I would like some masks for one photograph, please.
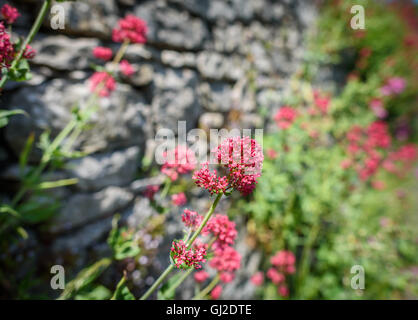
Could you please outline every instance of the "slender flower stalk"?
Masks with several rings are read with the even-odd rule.
[[[215,199],[213,203],[206,214],[202,222],[199,227],[187,243],[187,247],[189,250],[192,246],[194,242],[201,232],[211,217],[221,198],[223,194],[224,193],[219,193]],[[145,293],[144,295],[140,297],[140,300],[146,300],[163,282],[170,273],[175,268],[173,264],[170,264],[166,269],[155,282]]]
[[[202,299],[211,292],[211,291],[218,283],[220,279],[219,272],[208,285],[206,288],[205,288],[199,293],[194,297],[193,296],[192,300],[200,300]]]
[[[27,47],[32,41],[34,37],[38,31],[46,14],[47,11],[51,4],[52,0],[45,0],[35,21],[28,35],[24,41],[17,56],[14,59],[10,68],[12,70],[16,67],[22,58]],[[8,77],[7,73],[1,78],[0,83],[0,90],[4,86],[8,79]]]

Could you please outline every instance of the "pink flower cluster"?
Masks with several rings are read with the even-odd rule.
[[[122,73],[124,75],[128,77],[129,77],[135,73],[134,69],[130,63],[126,60],[125,59],[121,61],[119,65],[120,70]]]
[[[193,178],[198,186],[207,189],[211,194],[230,191],[234,189],[238,191],[244,196],[250,194],[254,189],[257,182],[257,178],[261,176],[261,173],[264,156],[260,145],[255,140],[248,137],[235,137],[224,139],[220,145],[211,152],[215,152],[215,157],[220,165],[227,169],[227,176],[218,176],[216,170],[210,171],[207,163],[204,164],[200,170],[194,173]]]
[[[274,119],[280,129],[288,129],[292,124],[296,118],[297,114],[296,110],[288,106],[282,106],[277,112],[274,117]]]
[[[106,47],[105,47],[98,46],[93,49],[93,56],[97,58],[105,61],[109,61],[112,57],[113,53],[111,49]]]
[[[180,145],[173,150],[164,153],[163,155],[166,160],[161,169],[161,172],[169,177],[173,181],[178,179],[179,174],[185,174],[193,170],[195,167],[196,160],[193,151],[182,145]]]
[[[386,117],[388,113],[386,109],[384,108],[382,100],[378,98],[374,98],[370,101],[369,106],[377,117],[381,119],[387,118]]]
[[[187,228],[191,228],[193,231],[197,229],[200,225],[203,219],[203,217],[196,212],[188,209],[185,209],[183,214],[182,215],[182,220],[184,224]]]
[[[9,35],[6,31],[6,29],[3,23],[4,22],[0,22],[0,69],[7,68],[7,70],[10,66],[13,60],[15,53],[14,48]],[[0,74],[0,80],[1,78],[1,72]]]
[[[295,273],[295,264],[296,260],[294,255],[291,251],[281,250],[271,257],[270,261],[273,266],[267,272],[267,276],[274,284],[278,286],[278,294],[285,297],[288,296],[289,292],[288,288],[286,284],[286,275],[289,275]]]
[[[133,15],[128,15],[124,18],[119,20],[117,28],[113,29],[112,36],[113,41],[117,42],[121,42],[128,41],[132,43],[145,43],[147,39],[146,40],[147,27],[146,23],[142,19],[138,18]]]
[[[191,268],[200,269],[202,266],[199,264],[206,262],[206,254],[207,254],[205,246],[201,246],[197,248],[195,247],[188,249],[186,244],[182,239],[177,241],[173,241],[171,251],[171,257],[176,268],[180,268],[185,269]]]
[[[355,126],[350,129],[346,136],[349,144],[347,150],[349,157],[341,163],[342,168],[346,169],[352,166],[356,169],[361,180],[364,181],[375,175],[380,167],[389,172],[400,174],[401,171],[397,163],[403,166],[409,166],[416,158],[416,146],[411,144],[400,147],[397,151],[389,151],[391,144],[391,138],[389,134],[387,124],[381,121],[375,121],[366,128]],[[377,189],[381,189],[385,186],[379,181],[373,181],[372,186]]]
[[[0,10],[0,12],[2,16],[7,23],[7,24],[11,24],[15,22],[15,21],[20,15],[20,14],[17,9],[7,4],[5,4]]]
[[[116,84],[115,80],[108,72],[104,71],[99,71],[101,72],[96,72],[91,76],[89,80],[90,82],[90,90],[93,92],[97,92],[98,95],[102,97],[106,97],[110,95],[111,92],[115,90]]]
[[[171,199],[174,205],[179,206],[181,206],[187,203],[187,199],[184,193],[182,192],[180,193],[171,195]]]
[[[403,92],[406,86],[406,80],[400,77],[392,77],[387,80],[384,86],[380,88],[381,94],[385,96],[394,95],[395,95],[399,94]]]
[[[237,232],[235,222],[229,220],[229,218],[225,215],[219,214],[215,214],[208,222],[203,230],[202,235],[208,235],[210,234],[217,239],[214,244],[214,248],[223,248],[233,244],[237,235]]]
[[[144,192],[144,196],[151,200],[153,200],[154,196],[158,191],[159,190],[159,186],[157,185],[150,185],[152,186],[147,186],[146,190]]]
[[[219,248],[215,250],[214,255],[210,262],[210,266],[218,271],[220,275],[220,280],[225,283],[231,282],[235,278],[234,272],[241,267],[241,255],[232,247],[228,246],[223,248]]]
[[[314,104],[315,108],[311,109],[310,112],[312,115],[316,115],[317,113],[317,109],[323,115],[328,113],[328,110],[330,102],[330,98],[329,97],[322,94],[317,90],[314,90],[313,94],[314,98]]]
[[[237,233],[234,222],[230,221],[226,215],[217,214],[209,220],[202,233],[203,236],[211,235],[215,240],[213,244],[214,252],[209,264],[213,268],[218,272],[220,279],[223,283],[230,283],[235,277],[234,272],[241,267],[241,256],[232,246],[235,240]],[[204,270],[195,273],[194,277],[196,282],[200,283],[204,282],[209,278],[209,274]],[[222,287],[219,285],[214,289],[212,290],[211,295],[212,299],[218,299],[222,291]]]

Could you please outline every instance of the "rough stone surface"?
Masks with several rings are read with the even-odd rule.
[[[115,73],[118,83],[110,97],[101,99],[87,129],[81,133],[74,145],[75,149],[89,152],[87,157],[66,161],[62,170],[49,172],[41,178],[49,181],[71,177],[80,179],[77,185],[48,191],[42,200],[61,199],[63,206],[48,223],[48,240],[41,238],[35,227],[28,227],[31,242],[29,251],[36,264],[43,262],[39,252],[45,252],[56,263],[63,263],[67,252],[74,254],[71,261],[65,261],[66,269],[80,270],[99,255],[109,254],[105,239],[111,227],[112,215],[122,213],[121,222],[135,228],[160,215],[143,193],[149,185],[162,185],[165,177],[161,175],[152,176],[160,167],[156,165],[153,152],[156,146],[155,134],[160,128],[168,128],[177,133],[178,121],[186,121],[186,130],[198,127],[208,130],[212,128],[262,128],[266,131],[273,126],[271,118],[263,119],[262,114],[271,114],[282,105],[293,73],[298,70],[304,55],[304,37],[315,22],[316,10],[312,0],[87,0],[59,3],[67,14],[64,30],[50,29],[53,16],[49,16],[32,43],[38,54],[31,64],[33,79],[18,83],[8,82],[0,100],[0,108],[17,108],[25,110],[29,116],[14,116],[7,127],[2,130],[0,156],[2,169],[0,199],[10,200],[10,186],[20,184],[17,159],[32,131],[37,138],[47,129],[53,139],[72,118],[71,110],[77,102],[82,109],[90,93],[88,78],[92,75],[91,63],[103,64],[92,56],[92,49],[98,45],[110,47],[115,54],[121,45],[111,41],[111,33],[119,18],[131,13],[144,19],[149,27],[147,44],[130,45],[124,57],[131,63],[135,71],[131,78]],[[173,237],[182,237],[181,208],[171,206],[170,198],[160,199],[160,192],[156,194],[157,204],[172,208],[166,215],[164,237],[153,238],[148,234],[139,233],[148,248],[159,249],[156,258],[143,257],[140,263],[147,266],[148,276],[137,272],[133,282],[143,291],[168,264],[168,253]],[[259,268],[260,254],[246,245],[245,222],[237,219],[239,234],[236,247],[242,256],[244,268],[239,269],[236,280],[224,287],[224,296],[232,299],[253,298],[254,288],[248,280]],[[40,5],[34,0],[10,1],[22,14],[14,26],[14,32],[25,35]],[[188,207],[202,213],[208,209],[208,194],[196,187],[187,191]],[[326,67],[317,76],[317,81],[333,84],[343,76]],[[189,279],[181,287],[180,297],[190,299],[193,294],[193,280]],[[36,146],[30,156],[30,164],[34,166],[42,154]],[[230,203],[222,199],[216,211],[227,213]],[[11,247],[19,262],[27,259],[16,247]],[[30,268],[27,262],[20,272]]]

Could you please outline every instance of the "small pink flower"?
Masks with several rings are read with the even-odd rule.
[[[382,181],[378,180],[374,180],[373,182],[372,180],[372,187],[377,190],[383,190],[385,187],[385,183]]]
[[[96,92],[97,91],[97,87],[100,87],[100,90],[98,92],[99,96],[104,97],[105,97],[109,96],[111,92],[115,90],[116,84],[115,80],[114,79],[111,75],[106,72],[102,71],[104,72],[96,72],[91,76],[90,81],[90,87],[92,92]]]
[[[20,15],[17,9],[7,4],[6,4],[1,8],[0,12],[1,14],[8,24],[11,24],[15,22],[15,21]]]
[[[347,169],[352,165],[352,161],[349,159],[344,159],[341,163],[340,165],[342,169]]]
[[[275,268],[270,268],[267,272],[267,276],[273,283],[277,285],[278,284],[284,281],[285,279],[284,275],[276,270]]]
[[[220,280],[224,283],[228,283],[234,280],[235,276],[233,273],[229,272],[222,272],[220,275]]]
[[[112,57],[113,54],[111,49],[110,48],[98,46],[93,49],[93,54],[95,58],[101,59],[105,61],[109,61]]]
[[[387,116],[387,112],[386,109],[384,109],[382,100],[378,99],[379,98],[375,98],[370,101],[369,105],[372,110],[377,117],[382,119],[386,117]]]
[[[209,275],[206,271],[202,270],[202,271],[195,272],[194,274],[194,278],[196,282],[200,283],[204,282],[208,279]]]
[[[36,53],[35,49],[34,49],[29,45],[27,45],[25,50],[23,54],[23,57],[26,59],[33,59],[35,57]]]
[[[279,128],[284,129],[288,129],[292,124],[296,118],[297,114],[296,110],[288,106],[284,106],[279,109],[274,117],[274,119],[276,122]]]
[[[268,149],[267,152],[267,156],[271,159],[276,159],[278,154],[277,153],[274,149]]]
[[[279,285],[278,291],[279,295],[281,295],[283,297],[287,297],[289,294],[288,287],[284,284],[280,286]]]
[[[158,185],[155,185],[151,186],[147,186],[145,192],[144,191],[144,196],[151,200],[153,200],[154,196],[158,191],[159,190],[159,186]]]
[[[219,214],[215,214],[208,222],[204,228],[202,234],[205,235],[212,234],[216,239],[214,246],[221,248],[233,244],[236,237],[237,233],[235,222],[229,220],[229,218],[225,215]]]
[[[147,27],[146,22],[141,19],[136,17],[133,15],[127,15],[126,17],[119,20],[117,28],[113,29],[112,36],[113,41],[118,42],[122,42],[126,40],[130,41],[132,43],[145,43],[147,39],[146,40]]]
[[[215,300],[219,299],[220,296],[222,292],[222,288],[221,285],[217,285],[211,292],[210,294],[212,299]]]
[[[203,188],[207,190],[212,194],[218,194],[227,190],[228,186],[228,180],[226,176],[220,177],[218,176],[216,170],[210,171],[208,163],[204,163],[199,171],[195,171],[192,178],[197,186]]]
[[[184,213],[182,215],[182,220],[185,226],[192,229],[192,230],[196,230],[200,225],[203,219],[203,217],[197,213],[197,212],[186,209],[184,209]]]
[[[174,205],[179,206],[181,206],[187,203],[187,199],[184,193],[182,192],[183,193],[173,194],[171,197],[171,199]]]
[[[10,68],[12,62],[14,58],[15,54],[14,48],[9,34],[6,31],[6,29],[3,23],[4,22],[0,22],[0,69],[6,68],[6,69]],[[0,71],[0,78],[1,80],[1,75],[2,73]]]
[[[195,168],[196,159],[193,151],[185,146],[184,145],[180,145],[174,149],[164,153],[165,162],[161,168],[161,172],[169,177],[173,181],[178,179],[179,174],[185,174],[191,171]]]
[[[122,60],[119,66],[122,73],[123,74],[128,77],[134,74],[135,72],[131,64],[126,60]]]
[[[386,96],[395,94],[399,94],[403,92],[406,86],[406,80],[400,77],[392,77],[387,80],[385,86],[381,87],[381,91],[382,95]]]
[[[251,281],[254,285],[259,286],[261,286],[262,285],[264,281],[264,277],[262,272],[258,272],[251,277]]]
[[[173,241],[171,251],[171,257],[176,268],[180,268],[185,269],[192,267],[199,270],[202,266],[199,264],[206,262],[206,254],[207,254],[206,250],[203,246],[198,249],[192,248],[188,249],[186,244],[182,239],[177,241]]]
[[[316,107],[320,110],[322,114],[327,114],[330,102],[330,98],[326,96],[321,95],[320,92],[315,90],[313,94],[314,94],[314,102]]]
[[[239,253],[235,249],[231,247],[226,247],[224,248],[217,248],[213,257],[210,262],[210,266],[220,272],[233,272],[241,267],[241,257]]]

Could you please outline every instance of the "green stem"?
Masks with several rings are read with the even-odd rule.
[[[201,232],[212,215],[219,202],[222,197],[223,193],[219,193],[215,199],[213,203],[206,214],[202,222],[199,227],[194,234],[187,244],[187,248],[190,249],[194,242]]]
[[[161,199],[165,198],[166,197],[171,186],[171,179],[167,178],[165,181],[164,189],[162,190],[161,195]]]
[[[190,249],[196,239],[212,215],[223,194],[224,193],[219,193],[211,206],[205,216],[202,222],[199,227],[188,242],[187,244],[187,248]],[[174,267],[171,263],[166,269],[151,287],[146,291],[144,295],[140,297],[140,300],[145,300],[150,296],[152,292],[156,290],[159,286],[171,272],[174,268]]]
[[[180,286],[183,281],[195,270],[194,268],[190,268],[185,272],[183,274],[172,286],[168,289],[167,294],[169,296],[173,293],[174,293],[178,286]]]
[[[38,31],[41,25],[47,11],[51,4],[52,0],[45,0],[31,29],[28,35],[23,43],[17,56],[12,63],[10,69],[14,69],[18,64],[22,58],[26,48],[28,44],[30,44]],[[0,81],[0,88],[2,88],[8,79],[8,75],[6,73]]]
[[[206,295],[210,293],[215,286],[216,286],[220,279],[219,276],[219,274],[217,274],[205,289],[204,289],[198,294],[194,297],[193,296],[192,300],[199,300],[203,299]]]
[[[309,266],[311,257],[311,250],[314,244],[320,229],[320,219],[319,215],[318,215],[308,235],[306,242],[306,244],[303,249],[302,254],[301,261],[299,265],[299,273],[297,285],[298,293],[298,295],[301,290],[301,287],[306,277],[309,270]]]

